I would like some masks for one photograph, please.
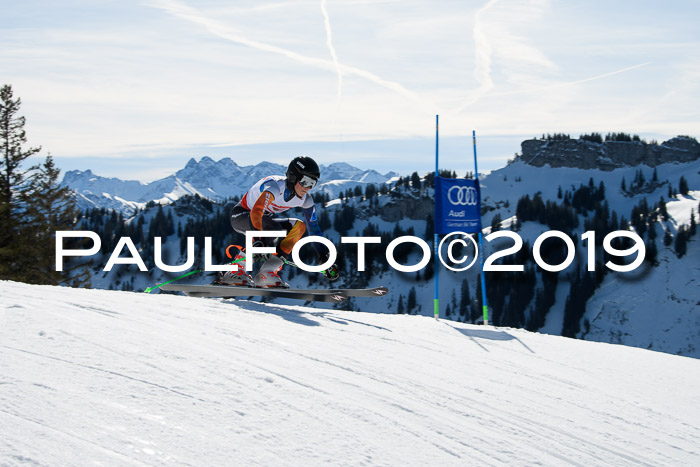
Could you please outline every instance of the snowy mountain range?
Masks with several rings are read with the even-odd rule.
[[[521,158],[481,179],[484,234],[491,233],[491,223],[500,217],[502,229],[514,229],[517,224],[532,268],[531,246],[540,235],[552,229],[542,222],[518,219],[516,215],[519,199],[539,197],[545,203],[562,206],[580,186],[604,186],[605,211],[615,214],[617,220],[634,220],[634,209],[645,204],[654,216],[647,218],[647,230],[656,232],[656,240],[644,235],[647,246],[654,245],[658,252],[654,262],[646,262],[634,273],[610,272],[603,277],[591,297],[586,299],[585,313],[578,319],[577,338],[629,345],[700,358],[700,235],[689,237],[686,254],[679,255],[673,242],[700,217],[700,159],[683,162],[667,162],[651,167],[644,164],[602,169],[528,164]],[[378,192],[371,200],[363,196],[332,200],[318,209],[334,221],[323,233],[338,245],[341,234],[337,221],[352,212],[352,220],[344,235],[362,235],[366,228],[391,235],[397,228],[431,241],[426,220],[432,213],[432,188],[424,183],[421,190],[392,185],[390,192]],[[143,224],[143,233],[153,230],[147,227],[158,217],[171,219],[174,227],[164,240],[166,264],[185,264],[183,240],[187,235],[213,235],[204,231],[208,225],[221,224],[224,232],[221,241],[241,241],[225,237],[233,234],[228,226],[224,204],[202,209],[182,198],[175,202],[141,211],[137,217],[128,221],[131,227]],[[560,274],[547,306],[548,311],[542,323],[529,329],[560,336],[566,322],[566,308],[576,281],[576,271],[585,270],[586,246],[581,237],[597,214],[589,210],[576,214],[578,226],[571,232],[577,239],[575,262]],[[368,286],[386,285],[392,290],[380,312],[397,314],[411,293],[415,294],[415,307],[409,313],[432,315],[433,281],[389,272],[375,272],[369,278]],[[174,277],[154,268],[145,273],[119,266],[109,273],[101,272],[108,256],[97,256],[91,286],[98,288],[123,288],[141,290]],[[462,283],[468,281],[474,304],[478,287],[478,271],[476,267],[463,273],[440,270],[441,316],[455,320],[475,320],[459,314]],[[508,300],[521,300],[524,315],[517,326],[525,326],[537,306],[539,294],[546,285],[539,271],[533,284],[536,295],[523,300],[514,296]],[[374,174],[340,164],[324,169],[328,176],[354,178],[350,183],[363,183]],[[293,287],[318,287],[315,277],[290,270],[285,277]],[[177,172],[192,185],[208,182],[213,191],[221,186],[211,183],[219,172],[215,169],[199,178],[182,172]],[[200,163],[192,161],[187,165],[193,173],[197,167],[215,166],[219,163],[204,158]],[[485,243],[486,256],[508,247]],[[347,274],[341,278],[342,286],[349,288],[358,277]],[[136,246],[151,255],[152,240],[145,240]],[[686,193],[678,193],[679,184],[684,180],[689,188]],[[416,253],[409,256],[406,264],[415,264],[419,259]],[[366,311],[364,303],[352,303],[356,310]],[[326,181],[325,188],[344,182]],[[124,190],[122,199],[136,199]],[[603,258],[602,247],[597,247],[597,258]],[[660,214],[659,202],[664,204],[665,215]],[[208,279],[192,276],[194,282]],[[209,219],[205,224],[198,223],[201,218]],[[259,168],[268,172],[270,166]]]
[[[197,195],[216,201],[243,195],[247,189],[260,179],[269,175],[285,175],[286,166],[265,162],[250,166],[240,166],[229,157],[217,161],[205,156],[199,161],[191,158],[184,168],[169,176],[149,183],[102,177],[89,170],[74,170],[66,172],[61,185],[70,187],[76,194],[78,207],[82,209],[97,208],[113,209],[129,215],[137,208],[142,209],[147,203],[152,201],[160,204],[167,204],[186,195]],[[373,170],[362,170],[345,163],[334,163],[327,166],[321,166],[322,174],[319,186],[316,190],[327,193],[332,197],[336,197],[340,192],[361,185],[385,183],[398,175],[392,172],[383,175]]]

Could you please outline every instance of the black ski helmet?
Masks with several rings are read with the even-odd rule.
[[[294,188],[297,182],[301,180],[305,176],[309,177],[317,182],[320,177],[320,169],[317,163],[312,158],[305,156],[300,156],[294,158],[289,165],[286,174],[286,183],[289,190],[294,194]]]

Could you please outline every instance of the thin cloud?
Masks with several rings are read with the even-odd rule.
[[[489,96],[503,96],[521,94],[525,94],[535,92],[539,92],[556,88],[576,85],[582,83],[601,79],[618,74],[637,69],[651,64],[653,62],[647,62],[606,73],[573,81],[557,83],[539,87],[522,90],[506,92],[490,93]]]
[[[251,48],[284,56],[292,60],[306,65],[331,71],[339,70],[343,74],[357,76],[397,93],[426,107],[426,101],[397,82],[386,80],[366,70],[300,54],[290,50],[258,41],[249,39],[233,32],[227,25],[203,15],[195,9],[175,0],[156,0],[149,5],[165,11],[178,18],[200,25],[216,36]]]
[[[474,76],[478,86],[455,112],[460,113],[486,96],[491,95],[496,86],[492,77],[494,57],[499,59],[499,70],[505,74],[506,80],[521,77],[534,67],[538,69],[553,69],[557,67],[540,50],[531,44],[523,36],[517,35],[514,31],[524,25],[531,25],[548,10],[549,0],[532,0],[526,3],[502,5],[500,0],[490,0],[474,13],[473,34],[475,63]],[[498,7],[493,9],[498,2]]]
[[[483,13],[495,4],[500,0],[490,0],[488,3],[476,11],[474,18],[473,35],[475,51],[475,65],[474,76],[478,84],[478,87],[471,96],[456,112],[459,113],[482,98],[485,94],[491,90],[494,86],[491,76],[491,61],[493,49],[484,28],[482,17]]]
[[[493,14],[501,16],[498,21],[489,22],[484,18],[484,14],[501,0],[490,0],[475,13],[473,30],[475,53],[475,65],[474,76],[478,85],[468,98],[454,113],[458,114],[485,97],[506,96],[539,92],[576,85],[587,82],[602,79],[649,65],[651,61],[605,73],[572,81],[555,83],[513,91],[497,92],[495,83],[492,78],[492,65],[494,56],[500,57],[504,62],[501,66],[505,68],[535,66],[539,68],[555,69],[556,67],[541,51],[528,44],[521,38],[511,33],[509,24],[517,18],[518,21],[532,21],[545,11],[549,2],[545,0],[532,2],[525,7],[511,11],[500,9]]]
[[[331,55],[338,79],[337,90],[337,104],[339,106],[342,95],[342,74],[337,56],[332,39],[332,32],[330,22],[330,20],[327,9],[326,0],[321,0],[321,8],[324,19],[324,23],[326,32],[326,44]]]

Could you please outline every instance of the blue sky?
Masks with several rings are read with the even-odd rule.
[[[700,6],[694,1],[492,1],[330,0],[304,1],[196,1],[182,0],[22,2],[2,0],[3,21],[0,25],[0,84],[10,84],[22,102],[30,146],[43,146],[43,154],[51,153],[61,169],[91,169],[100,175],[149,181],[177,171],[192,157],[231,157],[243,166],[265,160],[284,163],[297,154],[308,154],[324,164],[340,161],[381,171],[424,172],[434,169],[434,119],[440,113],[441,168],[472,170],[471,130],[477,130],[480,169],[498,169],[517,151],[522,140],[545,133],[564,132],[577,137],[580,133],[622,131],[661,141],[679,134],[700,137],[700,43],[697,22]]]

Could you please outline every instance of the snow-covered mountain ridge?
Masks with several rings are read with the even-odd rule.
[[[656,465],[691,466],[700,463],[700,360],[622,346],[573,340],[512,329],[469,325],[424,317],[345,312],[249,302],[19,284],[0,281],[0,465],[321,465]]]
[[[76,194],[78,207],[82,209],[101,208],[113,209],[130,216],[136,208],[142,208],[149,202],[166,204],[187,195],[196,195],[218,201],[234,197],[240,197],[258,180],[269,175],[284,175],[286,171],[285,166],[264,161],[252,166],[240,166],[230,158],[223,158],[217,161],[205,156],[197,161],[192,157],[184,168],[167,177],[148,183],[101,177],[90,170],[74,170],[66,172],[61,185],[70,187]],[[327,166],[321,166],[322,174],[318,189],[334,197],[341,191],[360,185],[384,183],[397,176],[392,172],[383,175],[373,170],[362,170],[345,163],[334,163]]]
[[[653,167],[668,163],[681,163],[690,162],[700,159],[700,144],[694,138],[679,136],[659,144],[650,144],[640,141],[604,141],[599,142],[582,139],[535,139],[523,141],[521,145],[522,151],[522,159],[525,163],[540,167],[546,165],[553,167],[567,167],[587,169],[596,169],[608,171],[618,168],[642,165]]]
[[[655,267],[646,261],[636,274],[609,273],[587,301],[585,314],[576,320],[580,325],[575,337],[606,342],[620,343],[677,354],[700,357],[700,261],[700,243],[697,235],[690,238],[685,255],[679,258],[673,242],[680,230],[689,227],[693,212],[697,222],[700,199],[700,162],[619,168],[612,171],[567,168],[537,167],[517,161],[482,178],[483,218],[484,232],[489,233],[495,216],[503,219],[502,228],[514,229],[518,200],[526,195],[559,205],[564,201],[558,194],[575,191],[582,185],[604,186],[608,214],[615,213],[618,220],[630,219],[634,207],[645,203],[652,209],[664,197],[668,220],[661,217],[649,222],[647,230],[654,230],[658,238],[652,242],[644,237],[648,245],[655,244],[658,250]],[[173,278],[153,266],[153,241],[144,236],[149,232],[162,231],[163,223],[170,218],[171,232],[164,234],[166,264],[182,264],[186,261],[183,241],[186,236],[214,236],[215,253],[222,251],[226,245],[242,243],[231,230],[227,219],[229,206],[186,197],[168,205],[147,209],[127,222],[130,228],[143,225],[138,232],[115,229],[113,223],[82,226],[84,230],[99,230],[111,225],[104,233],[104,242],[113,246],[120,235],[131,235],[151,270],[147,273],[123,266],[116,266],[110,274],[101,272],[109,254],[94,257],[93,287],[139,290]],[[432,187],[424,183],[420,191],[401,185],[368,198],[364,196],[333,200],[319,208],[319,220],[329,219],[323,233],[339,246],[341,235],[374,235],[403,235],[410,232],[431,242],[432,238],[426,220],[432,214]],[[432,314],[433,284],[427,273],[414,276],[384,270],[384,251],[380,249],[372,257],[374,271],[370,274],[356,274],[354,250],[341,253],[341,263],[347,267],[340,280],[342,287],[387,285],[392,291],[382,311],[386,313],[408,312],[414,314]],[[577,271],[585,269],[586,250],[579,241],[575,262],[560,274],[545,319],[539,324],[529,324],[541,291],[546,288],[539,273],[529,290],[536,291],[533,297],[510,297],[502,304],[489,303],[493,322],[514,327],[520,326],[556,335],[562,334],[566,318],[565,310]],[[479,287],[478,267],[462,273],[440,272],[441,316],[454,320],[474,322],[480,315],[476,301]],[[321,287],[316,276],[285,268],[284,277],[293,287]],[[536,238],[551,228],[539,222],[525,221],[517,232],[528,245],[533,245]],[[578,215],[578,226],[570,233],[579,239],[596,213],[588,211]],[[524,309],[522,318],[506,317],[502,308],[512,301],[519,302]],[[687,195],[669,193],[677,190],[681,176],[687,180],[690,189]],[[466,306],[462,305],[464,281],[468,282],[471,293]],[[487,256],[505,247],[484,243]],[[489,273],[486,284],[496,286],[503,281]],[[415,306],[406,310],[410,294],[415,293]],[[208,277],[193,276],[191,280],[199,283],[210,281]],[[151,228],[162,209],[160,228]],[[414,264],[420,260],[413,254],[404,264]],[[364,303],[352,303],[353,308],[365,311]],[[532,251],[524,251],[530,259],[528,267],[532,267]],[[497,298],[510,291],[493,291]],[[201,264],[201,245],[195,254]],[[672,239],[671,245],[664,240],[666,233]],[[640,173],[647,180],[641,183]]]
[[[615,212],[618,220],[631,220],[634,207],[647,203],[651,210],[663,199],[669,218],[665,220],[660,216],[647,227],[659,236],[653,242],[644,236],[647,247],[651,242],[658,247],[657,266],[651,268],[647,262],[633,273],[609,273],[586,304],[586,312],[581,318],[581,329],[577,337],[598,341],[618,343],[700,357],[700,235],[691,236],[686,254],[679,258],[673,243],[666,245],[662,239],[667,232],[674,241],[680,230],[690,228],[692,215],[697,223],[700,219],[700,159],[691,162],[662,164],[653,168],[645,165],[616,168],[612,170],[544,166],[538,167],[519,161],[491,173],[482,180],[483,205],[487,208],[481,220],[487,234],[495,217],[503,219],[502,228],[514,229],[518,200],[524,196],[540,196],[543,202],[564,203],[559,191],[570,192],[593,181],[595,186],[604,185],[606,203],[610,213]],[[559,282],[552,307],[540,332],[561,334],[564,320],[564,310],[576,268],[585,268],[586,250],[581,241],[577,248],[577,258],[573,266],[559,274]],[[530,246],[541,233],[552,229],[538,222],[525,222],[518,233]],[[580,239],[594,213],[579,216],[579,225],[573,232]],[[687,181],[690,190],[684,195],[677,193],[681,177]],[[641,173],[646,181],[640,189],[632,188],[633,181]],[[486,255],[493,253],[497,248],[486,243]],[[425,300],[431,295],[427,290]],[[669,197],[669,191],[677,192]]]
[[[635,206],[647,204],[652,211],[663,198],[668,215],[667,221],[660,216],[646,228],[656,232],[657,239],[652,241],[644,234],[646,245],[654,244],[658,249],[657,266],[645,263],[634,273],[609,272],[588,302],[576,337],[604,342],[622,343],[700,358],[700,242],[697,234],[688,242],[686,254],[679,258],[673,242],[668,245],[662,240],[666,232],[673,241],[682,229],[688,229],[693,215],[696,222],[700,219],[700,160],[686,163],[666,163],[653,168],[645,165],[608,170],[565,167],[538,167],[519,161],[492,172],[481,180],[484,233],[489,234],[495,217],[502,218],[501,228],[514,230],[518,200],[525,196],[542,198],[543,203],[562,204],[564,195],[592,182],[596,188],[603,184],[608,215],[614,212],[618,221],[631,219]],[[354,202],[357,218],[351,232],[358,236],[371,222],[383,232],[390,232],[397,226],[406,229],[413,228],[418,236],[431,241],[424,219],[433,212],[414,217],[400,209],[403,205],[413,206],[417,213],[424,202],[432,202],[432,190],[424,188],[423,193],[403,188],[378,199],[374,210],[367,201],[348,200],[345,204]],[[572,265],[560,273],[550,310],[539,331],[560,335],[565,323],[565,310],[577,269],[585,271],[586,249],[580,239],[597,213],[589,211],[577,216],[578,226],[570,233],[578,238],[576,258]],[[469,282],[472,301],[479,287],[478,266],[464,273],[452,273],[443,269],[440,274],[442,312],[451,312],[450,319],[469,320],[468,316],[459,316],[455,309],[461,307],[461,281]],[[371,285],[383,283],[402,296],[404,305],[411,289],[415,288],[418,313],[432,314],[433,281],[412,282],[403,277],[385,276]],[[523,222],[517,233],[529,247],[525,251],[532,265],[532,246],[538,236],[552,229],[538,222]],[[536,295],[524,303],[525,313],[520,325],[526,325],[538,300]],[[486,242],[484,254],[488,256],[511,245],[492,245]],[[678,193],[679,182],[684,177],[690,189],[686,195]],[[388,310],[395,313],[399,303],[393,295]],[[494,284],[496,275],[486,273],[487,283]],[[538,275],[535,290],[543,289],[542,278]],[[329,208],[338,212],[343,205],[335,203]],[[413,264],[419,260],[414,255],[408,264]],[[598,248],[598,259],[604,253]]]

